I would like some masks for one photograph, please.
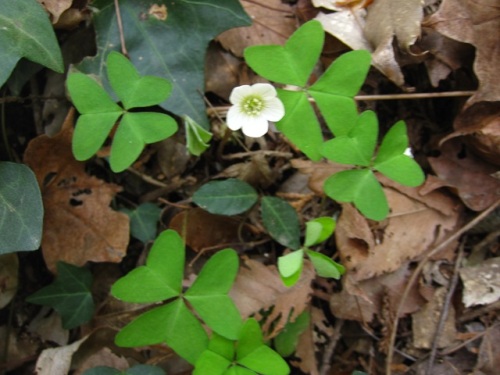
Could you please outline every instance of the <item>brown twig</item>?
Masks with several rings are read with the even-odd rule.
[[[464,233],[469,230],[491,213],[500,203],[500,199],[482,212],[467,224],[444,240],[438,245],[430,250],[421,261],[409,279],[396,310],[393,326],[389,339],[388,352],[386,360],[386,369],[385,371],[386,375],[392,375],[391,367],[394,353],[394,348],[398,324],[402,309],[405,302],[411,289],[425,265],[431,257],[440,251],[462,235]]]
[[[331,360],[336,347],[339,340],[341,336],[341,330],[344,323],[344,319],[337,319],[335,323],[334,330],[330,338],[330,342],[325,349],[323,357],[320,371],[320,375],[327,375],[331,367]]]
[[[464,244],[463,240],[459,247],[458,255],[457,255],[453,272],[453,275],[449,283],[449,289],[447,293],[444,301],[442,310],[440,314],[439,320],[434,334],[432,346],[429,359],[427,363],[426,370],[426,375],[432,375],[432,371],[434,362],[436,357],[438,346],[438,341],[444,327],[445,322],[448,316],[449,308],[453,294],[458,282],[459,270],[463,255]]]
[[[128,57],[128,52],[126,48],[126,46],[124,34],[122,21],[119,4],[119,0],[114,0],[115,10],[116,15],[117,19],[117,23],[119,32],[121,47],[122,54]]]

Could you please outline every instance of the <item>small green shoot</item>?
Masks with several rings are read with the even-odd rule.
[[[28,297],[27,302],[51,307],[61,315],[63,328],[68,329],[75,328],[82,324],[87,322],[92,318],[95,308],[91,292],[92,278],[91,272],[86,268],[82,268],[62,262],[57,262],[57,275],[56,279],[52,284],[45,287]]]
[[[303,247],[300,249],[278,258],[278,268],[283,283],[288,287],[293,286],[299,279],[301,275],[303,266],[304,256],[307,255],[318,275],[322,277],[339,279],[341,275],[345,272],[345,268],[341,265],[333,261],[330,257],[310,249],[309,247],[313,246],[325,241],[332,235],[335,228],[335,221],[329,217],[320,217],[306,223],[306,234]]]
[[[207,348],[200,356],[195,365],[194,375],[233,375],[240,374],[285,375],[289,374],[290,370],[287,364],[280,355],[265,344],[259,324],[254,318],[250,318],[245,323],[242,328],[237,340],[230,340],[215,334],[211,338]]]
[[[172,299],[168,303],[144,313],[121,330],[115,338],[118,346],[132,347],[165,343],[190,363],[194,364],[202,352],[208,347],[208,337],[200,321],[195,317],[186,303],[193,307],[199,317],[215,332],[229,339],[236,339],[241,329],[241,317],[231,298],[227,295],[235,279],[238,268],[238,257],[235,251],[231,249],[221,250],[205,264],[192,286],[183,294],[182,285],[185,257],[184,243],[176,231],[168,230],[161,233],[154,243],[145,265],[133,270],[114,284],[111,291],[112,295],[124,301],[136,303],[152,303]]]
[[[187,143],[187,147],[189,151],[192,155],[199,156],[209,147],[208,142],[212,139],[212,134],[206,130],[200,125],[195,122],[191,117],[186,115],[182,117],[185,127],[186,139]]]
[[[113,138],[110,157],[110,167],[115,172],[121,172],[130,166],[139,156],[146,144],[157,142],[168,138],[177,131],[177,123],[173,118],[165,114],[156,112],[129,112],[133,108],[153,106],[163,102],[170,94],[172,87],[168,81],[160,77],[148,76],[140,76],[131,62],[124,56],[117,52],[109,52],[107,59],[107,75],[112,88],[121,102],[122,107],[115,103],[104,89],[89,76],[79,73],[70,74],[67,81],[67,86],[73,102],[80,114],[76,126],[73,138],[73,152],[77,160],[86,160],[93,156],[102,146],[118,120],[121,119]]]

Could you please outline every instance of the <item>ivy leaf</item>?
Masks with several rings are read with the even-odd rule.
[[[316,245],[324,241],[330,237],[335,229],[336,223],[334,219],[330,217],[320,217],[306,222],[306,228],[304,246],[308,247]]]
[[[52,307],[61,315],[64,329],[71,329],[89,321],[94,313],[94,304],[91,291],[92,275],[89,270],[85,268],[81,268],[62,262],[57,262],[57,279],[50,285],[45,287],[28,297],[27,301],[31,303]]]
[[[184,251],[184,245],[179,235],[174,230],[166,230],[160,234],[155,241],[149,254],[145,265],[136,268],[126,275],[115,282],[111,290],[111,294],[117,298],[129,302],[140,303],[157,302],[171,298],[179,295],[182,289],[182,281],[183,277],[185,256]]]
[[[389,178],[402,184],[403,185],[415,187],[420,185],[425,181],[425,176],[419,165],[410,157],[403,154],[409,145],[406,127],[404,121],[399,121],[388,131],[383,140],[380,147],[376,158],[374,162],[374,168]]]
[[[232,0],[211,0],[195,1],[160,0],[153,2],[139,2],[135,0],[122,0],[119,5],[123,26],[123,35],[131,61],[141,75],[151,75],[168,79],[173,85],[172,95],[167,100],[160,103],[161,107],[178,115],[188,115],[203,127],[208,128],[208,123],[205,112],[205,105],[199,93],[204,88],[204,58],[209,42],[222,32],[231,28],[250,25],[251,21],[244,11],[239,2]],[[105,83],[104,71],[105,59],[109,52],[120,48],[120,33],[122,28],[118,28],[114,0],[96,0],[91,5],[98,9],[93,18],[96,35],[98,55],[83,60],[77,67],[82,72],[96,75]],[[151,13],[150,8],[154,4],[167,7],[164,17]]]
[[[193,196],[193,200],[196,204],[210,213],[230,216],[239,214],[246,211],[252,207],[258,199],[258,195],[254,188],[247,183],[237,179],[228,179],[226,180],[209,182],[196,191]]]
[[[227,295],[233,284],[238,270],[238,257],[235,251],[231,249],[226,249],[218,252],[207,261],[194,283],[185,294],[185,297],[208,326],[220,335],[229,339],[237,339],[242,323],[241,316],[232,299]]]
[[[356,122],[357,114],[357,110],[355,102],[353,98],[359,91],[366,78],[371,62],[371,56],[369,52],[365,50],[358,50],[346,53],[339,57],[330,65],[326,71],[307,91],[315,100],[330,129],[335,136],[340,136],[348,134]]]
[[[305,250],[314,267],[318,275],[322,277],[329,278],[340,279],[340,276],[345,273],[345,268],[341,265],[335,262],[330,258],[325,255],[315,251],[309,250]]]
[[[35,250],[39,248],[41,242],[44,210],[41,194],[35,175],[27,165],[8,162],[0,162],[0,201],[0,238],[0,254],[23,250]]]
[[[274,197],[263,197],[261,204],[262,218],[264,226],[271,236],[274,239],[281,244],[294,250],[298,249],[300,246],[300,232],[299,219],[297,213],[292,206],[282,199]]]
[[[186,115],[183,117],[185,128],[187,147],[189,151],[192,155],[199,156],[209,147],[208,141],[209,142],[213,135],[198,124],[190,117]]]
[[[283,102],[285,109],[285,116],[276,125],[277,129],[282,132],[285,136],[307,156],[313,161],[317,161],[321,159],[320,148],[323,142],[323,138],[318,120],[306,94],[301,91],[289,91],[277,88],[279,99]]]
[[[292,34],[284,46],[273,45],[253,46],[246,48],[244,52],[244,57],[248,65],[259,75],[271,81],[303,87],[307,84],[308,79],[320,55],[324,39],[324,32],[320,22],[313,20],[304,24]]]
[[[368,169],[357,169],[353,170],[342,171],[335,174],[327,179],[324,184],[324,190],[327,195],[333,199],[340,202],[352,202],[361,213],[368,218],[374,220],[383,220],[387,215],[389,211],[388,203],[381,186],[372,172]]]
[[[0,9],[2,9],[0,16],[0,44],[2,52],[2,59],[0,59],[0,87],[4,84],[12,72],[17,63],[22,57],[45,66],[59,73],[64,72],[64,67],[61,52],[52,26],[46,13],[40,4],[34,0],[20,0],[16,1],[6,0],[0,0]]]
[[[127,214],[130,219],[130,225],[131,235],[144,243],[154,240],[156,238],[157,230],[157,224],[160,217],[161,209],[156,205],[152,203],[143,203],[133,210],[129,209],[122,209],[121,211]]]
[[[356,165],[368,167],[371,163],[371,159],[376,145],[378,133],[378,122],[375,113],[371,111],[364,111],[358,118],[355,126],[351,129],[349,133],[345,135],[339,135],[323,144],[322,151],[323,156],[338,163]]]

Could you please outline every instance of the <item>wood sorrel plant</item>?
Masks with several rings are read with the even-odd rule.
[[[424,175],[419,165],[410,157],[404,154],[409,145],[405,122],[400,121],[386,134],[377,153],[376,148],[378,136],[378,122],[375,114],[369,111],[359,114],[354,99],[365,79],[370,66],[370,55],[368,51],[361,50],[349,52],[336,59],[319,79],[313,85],[308,85],[309,78],[321,52],[324,39],[324,32],[320,22],[312,20],[302,25],[289,39],[284,46],[271,45],[250,47],[245,50],[244,56],[248,65],[258,74],[271,81],[286,85],[284,89],[278,89],[278,96],[285,106],[285,116],[275,126],[314,162],[324,157],[338,163],[352,165],[352,169],[337,173],[329,178],[324,185],[324,192],[334,200],[341,202],[352,202],[366,218],[381,220],[387,217],[389,209],[386,197],[374,173],[376,171],[405,186],[417,186],[424,182]],[[314,99],[329,129],[335,137],[325,143],[318,119],[309,100]]]

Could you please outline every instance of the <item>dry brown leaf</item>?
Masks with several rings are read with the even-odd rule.
[[[498,67],[500,63],[500,47],[498,40],[500,33],[500,5],[498,0],[444,0],[438,11],[425,21],[425,26],[430,27],[451,38],[474,45],[476,49],[476,58],[474,64],[474,70],[479,81],[478,92],[468,100],[468,105],[481,101],[500,101],[500,79],[498,73]]]
[[[478,357],[478,362],[474,374],[493,375],[497,375],[500,367],[500,326],[497,324],[496,326],[489,328],[487,333],[483,337],[479,350]]]
[[[220,97],[228,100],[232,89],[240,84],[240,70],[242,65],[241,60],[233,55],[229,52],[223,50],[221,46],[215,43],[210,43],[205,58],[205,91],[214,93]],[[224,76],[224,80],[220,78]]]
[[[394,272],[375,277],[365,281],[359,282],[349,280],[349,273],[343,280],[345,287],[341,292],[333,294],[330,300],[330,307],[333,314],[338,318],[349,320],[355,320],[365,322],[371,322],[375,316],[382,316],[382,308],[390,308],[390,316],[395,316],[396,309],[409,279],[411,275],[408,265],[404,265]],[[401,311],[401,316],[412,313],[418,310],[425,301],[420,294],[416,284],[410,291]],[[389,303],[384,307],[384,297]]]
[[[410,261],[417,259],[426,251],[443,240],[450,233],[455,229],[459,222],[460,214],[456,209],[456,203],[450,198],[442,193],[436,191],[426,196],[418,196],[418,190],[411,188],[401,188],[405,193],[400,192],[392,188],[384,188],[391,209],[391,213],[386,221],[379,223],[377,228],[370,228],[368,221],[356,210],[350,205],[343,205],[343,210],[337,225],[335,236],[342,262],[348,271],[349,280],[357,282],[395,270]],[[447,256],[446,250],[454,249],[455,244],[451,244],[448,248],[441,252],[441,256]],[[435,203],[440,201],[445,210],[440,209]],[[414,191],[414,197],[408,195],[406,191]]]
[[[300,280],[292,287],[288,288],[283,285],[276,267],[266,265],[248,258],[244,258],[244,262],[240,269],[233,287],[229,293],[244,318],[253,314],[259,321],[262,317],[259,311],[270,311],[262,328],[269,338],[276,336],[283,328],[288,320],[293,321],[309,306],[310,294],[312,293],[311,282],[316,275],[310,263],[305,262]]]
[[[459,138],[454,138],[441,145],[439,157],[429,157],[428,160],[431,166],[438,178],[431,178],[425,184],[422,192],[433,190],[442,186],[447,186],[455,190],[460,198],[467,207],[476,211],[480,211],[488,207],[492,204],[499,198],[500,190],[500,181],[491,175],[497,171],[497,167],[482,160],[473,154],[468,146]]]
[[[79,364],[78,368],[73,375],[81,375],[85,373],[85,371],[98,366],[104,366],[111,367],[117,370],[126,371],[130,367],[128,361],[123,357],[119,356],[115,354],[107,347],[103,347],[98,351],[87,358]]]
[[[277,176],[271,169],[265,155],[260,153],[255,153],[248,162],[237,163],[233,164],[214,177],[217,178],[237,178],[246,182],[255,187],[267,188],[273,183]]]
[[[198,207],[182,211],[173,217],[169,224],[169,228],[174,230],[181,234],[188,246],[196,252],[216,246],[228,246],[233,243],[239,242],[238,235],[238,229],[241,225],[241,221],[235,218],[219,215],[214,215]]]
[[[328,162],[313,162],[308,160],[296,159],[291,160],[291,165],[295,168],[301,173],[309,176],[309,187],[313,192],[319,196],[324,196],[323,184],[326,179],[335,173],[339,172],[343,170],[349,169],[349,166],[335,163],[327,161]]]
[[[228,50],[239,57],[243,57],[243,51],[246,47],[259,44],[267,45],[272,44],[283,45],[291,34],[296,30],[297,26],[292,7],[288,4],[283,3],[281,0],[262,0],[258,1],[243,1],[241,2],[248,15],[253,19],[253,26],[234,28],[227,31],[218,36],[217,40]]]
[[[45,211],[42,244],[43,255],[48,268],[55,273],[57,261],[62,261],[79,266],[84,265],[87,261],[102,262],[120,262],[126,252],[129,239],[129,219],[127,215],[112,210],[109,205],[115,194],[121,190],[119,186],[107,183],[85,173],[85,164],[74,159],[71,149],[74,111],[70,111],[60,133],[52,138],[42,135],[34,139],[29,143],[24,156],[25,163],[34,171],[41,190]]]
[[[54,25],[58,22],[59,18],[65,11],[71,7],[73,0],[37,0],[47,11],[51,16],[51,20]]]
[[[62,322],[61,315],[54,311],[48,315],[51,308],[43,306],[38,313],[29,324],[27,328],[32,335],[36,335],[44,342],[52,342],[62,346],[67,344],[69,339],[69,330],[62,328]]]
[[[459,136],[465,136],[464,140],[471,146],[474,151],[487,161],[493,164],[500,166],[500,102],[479,102],[470,106],[456,118],[454,125],[455,131],[445,138],[450,139]]]

